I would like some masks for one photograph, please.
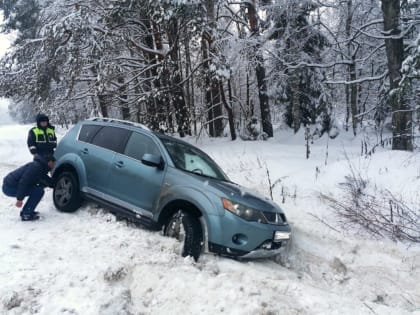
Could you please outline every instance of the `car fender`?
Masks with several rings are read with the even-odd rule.
[[[82,186],[83,187],[87,186],[87,182],[85,166],[82,160],[77,154],[73,153],[67,153],[59,158],[57,162],[52,175],[56,177],[56,172],[61,169],[62,169],[63,166],[68,165],[75,169],[78,177],[80,189],[82,190]]]
[[[173,186],[168,189],[164,189],[164,191],[161,196],[160,201],[158,206],[157,217],[159,217],[163,209],[170,203],[176,200],[182,200],[188,202],[192,204],[205,216],[220,216],[224,213],[221,206],[221,202],[219,208],[212,199],[221,199],[214,196],[208,196],[213,194],[208,192],[205,194],[201,191],[194,187],[188,186]]]
[[[188,186],[176,186],[165,190],[162,195],[155,218],[156,222],[165,208],[165,207],[176,200],[180,200],[188,202],[193,205],[202,213],[202,217],[199,219],[202,226],[205,246],[205,251],[208,252],[208,242],[210,241],[215,242],[214,238],[218,239],[217,235],[221,228],[219,223],[221,218],[224,214],[222,207],[221,200],[219,206],[216,201],[221,199],[211,192],[206,192],[206,194],[194,187]]]

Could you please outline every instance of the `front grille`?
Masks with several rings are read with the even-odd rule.
[[[284,214],[283,213],[279,213],[269,212],[264,211],[263,213],[268,223],[280,225],[286,222],[286,219]]]
[[[276,221],[277,214],[272,212],[264,212],[264,215],[267,220],[267,221],[271,223]]]

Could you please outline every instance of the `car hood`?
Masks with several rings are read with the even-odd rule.
[[[283,212],[279,206],[266,197],[251,190],[245,187],[239,185],[235,183],[216,180],[210,179],[208,181],[208,185],[216,189],[226,195],[226,198],[234,202],[240,203],[246,206],[259,210],[273,212]]]

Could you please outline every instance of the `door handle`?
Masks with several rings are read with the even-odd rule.
[[[86,148],[85,148],[80,151],[81,153],[86,155],[89,154],[89,150]]]
[[[123,161],[119,161],[114,163],[115,167],[120,168],[124,167],[124,162]]]

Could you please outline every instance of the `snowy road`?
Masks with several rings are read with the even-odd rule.
[[[322,142],[313,146],[311,160],[305,160],[303,143],[296,143],[289,135],[279,136],[270,142],[256,143],[238,141],[233,144],[225,139],[213,141],[198,142],[199,146],[212,155],[233,180],[268,195],[266,167],[270,170],[271,180],[282,179],[274,191],[274,199],[280,204],[285,197],[284,209],[294,228],[294,239],[287,252],[278,262],[271,260],[241,262],[204,254],[198,263],[178,256],[176,242],[157,233],[134,227],[107,214],[93,204],[87,204],[75,214],[63,214],[54,210],[50,190],[38,208],[44,219],[38,222],[20,222],[13,199],[0,195],[0,314],[200,314],[420,314],[420,246],[369,240],[360,236],[338,233],[315,220],[311,214],[328,218],[328,209],[317,197],[319,191],[333,191],[346,172],[342,143],[330,143],[327,168],[325,167],[326,147]],[[403,189],[405,182],[409,182],[412,191],[418,191],[420,184],[417,163],[409,163],[414,157],[402,153],[391,156],[386,152],[375,154],[370,164],[370,177],[394,185],[395,189]],[[31,158],[24,145],[28,126],[0,126],[0,177]],[[345,142],[349,155],[357,153],[358,143]]]

